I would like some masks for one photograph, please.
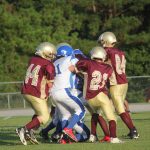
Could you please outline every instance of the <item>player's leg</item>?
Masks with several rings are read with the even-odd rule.
[[[101,93],[98,95],[98,99],[99,99],[101,103],[101,107],[109,123],[110,138],[110,142],[113,143],[123,143],[123,141],[122,141],[117,137],[116,128],[116,119],[112,105],[108,97],[108,96],[103,93]]]
[[[79,122],[75,125],[73,129],[75,130],[76,134],[75,134],[78,141],[79,142],[83,142],[89,139],[90,134],[90,130],[89,129],[83,122],[84,121],[81,121]]]
[[[89,142],[94,142],[98,140],[96,133],[96,131],[98,120],[97,114],[94,109],[90,106],[85,98],[83,98],[83,93],[81,91],[77,90],[77,96],[79,97],[83,104],[91,115],[92,116],[91,119],[91,133],[89,138]]]
[[[66,94],[68,98],[66,101],[66,106],[71,109],[72,112],[74,112],[72,115],[72,116],[67,126],[67,127],[62,131],[66,134],[71,138],[73,139],[71,140],[77,141],[76,137],[74,135],[72,130],[75,124],[81,120],[85,115],[85,109],[80,99],[74,94],[73,93],[70,89],[65,89]]]
[[[21,141],[24,145],[28,145],[27,144],[28,137],[31,137],[30,132],[31,128],[29,131],[24,125],[24,127],[16,128],[16,132],[18,135]],[[37,115],[33,115],[35,116],[33,117],[31,122],[35,122],[34,123],[38,125],[33,127],[34,128],[39,127],[40,123],[37,119]],[[27,97],[26,96],[25,94],[24,96],[25,100],[27,100],[33,109],[32,103],[29,101],[31,101],[33,100]]]
[[[116,133],[116,120],[111,104],[109,99],[107,95],[102,92],[100,93],[93,99],[89,100],[89,101],[93,106],[98,107],[103,111],[105,115],[109,122],[109,128],[110,134],[110,138],[108,137],[106,141],[107,142],[116,143],[120,143],[122,141],[118,139]],[[114,141],[115,139],[115,142]]]
[[[106,139],[105,137],[107,136],[108,136],[110,140],[109,134],[109,130],[106,122],[104,119],[104,124],[103,125],[103,120],[99,120],[102,118],[103,119],[105,118],[101,117],[100,116],[98,113],[98,111],[99,111],[100,114],[100,112],[101,104],[98,100],[96,96],[95,98],[91,99],[88,101],[90,105],[94,110],[95,108],[95,112],[96,112],[92,117],[92,118],[96,117],[95,118],[94,120],[98,121],[102,124],[102,128],[103,128],[105,132],[106,130],[106,135],[104,138]],[[94,139],[97,137],[95,136],[90,136],[89,142],[90,141],[91,143],[92,140],[90,139]],[[99,110],[97,111],[97,109]]]
[[[102,115],[98,115],[98,119],[99,125],[100,125],[102,129],[104,134],[104,138],[99,141],[101,142],[109,141],[110,134],[108,126],[106,121]]]
[[[52,116],[52,120],[45,128],[40,131],[40,136],[45,140],[49,140],[48,132],[56,127],[59,121],[58,110],[56,106],[54,114]]]
[[[58,130],[57,129],[58,125],[56,128],[57,132],[58,135],[60,133],[61,133],[64,128],[68,125],[68,121],[70,118],[72,114],[70,113],[72,109],[71,108],[70,104],[72,100],[71,101],[70,97],[67,96],[69,95],[67,95],[65,90],[61,90],[53,92],[52,91],[52,96],[54,101],[55,101],[56,106],[58,109],[59,113],[60,127],[59,125],[60,130],[58,134]],[[61,141],[60,142],[63,144]],[[56,135],[56,132],[55,133]]]
[[[127,111],[126,113],[124,106],[124,102],[128,86],[127,84],[120,84],[122,85],[118,85],[110,87],[110,92],[115,108],[117,112],[121,118],[122,120],[126,125],[129,129],[131,134],[129,134],[129,135],[131,139],[135,139],[139,137],[139,135],[134,125],[130,115],[129,115]]]
[[[97,113],[93,113],[91,117],[91,131],[89,139],[89,142],[94,142],[98,141],[97,134],[96,130],[97,130],[98,116],[98,114]]]
[[[30,141],[31,142],[37,144],[38,144],[38,141],[36,139],[36,137],[35,137],[32,129],[37,128],[41,125],[39,124],[43,124],[47,123],[47,122],[49,119],[49,112],[47,102],[47,100],[40,99],[30,95],[25,95],[25,97],[30,103],[35,112],[35,114],[38,116],[36,117],[31,121],[25,125],[25,127],[30,133],[30,135],[27,134],[26,136]]]

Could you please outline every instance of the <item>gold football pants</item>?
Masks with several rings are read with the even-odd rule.
[[[26,101],[29,102],[29,103],[35,112],[35,114],[41,118],[42,119],[42,123],[44,124],[47,123],[48,119],[49,121],[49,115],[50,117],[48,106],[47,101],[46,99],[42,99],[35,97],[34,96],[25,94],[26,95],[23,95]]]
[[[108,97],[105,93],[102,92],[100,93],[95,97],[91,99],[88,100],[89,105],[91,105],[91,106],[95,111],[96,112],[100,111],[102,110],[106,117],[108,121],[113,120],[117,121],[116,120],[116,119],[113,109],[112,105]]]
[[[118,114],[120,114],[124,112],[125,112],[124,103],[125,100],[128,87],[128,86],[127,82],[126,84],[115,85],[110,87],[110,94],[115,108]]]

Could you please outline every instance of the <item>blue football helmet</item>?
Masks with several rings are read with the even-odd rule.
[[[80,49],[76,49],[73,51],[74,55],[81,54],[79,55],[84,55],[82,51]]]
[[[71,56],[73,53],[73,49],[69,44],[65,43],[62,43],[58,45],[57,48],[57,56],[64,56],[62,57]]]
[[[80,55],[84,58],[87,58],[80,49],[75,49],[73,52],[74,55]]]

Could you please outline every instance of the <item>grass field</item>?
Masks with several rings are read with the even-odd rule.
[[[121,121],[118,117],[118,122],[117,126],[118,128],[117,132],[120,139],[121,139],[126,142],[122,144],[97,143],[87,143],[89,142],[83,143],[76,143],[63,145],[57,144],[43,143],[41,139],[38,134],[38,130],[36,135],[38,140],[40,141],[40,145],[33,145],[29,144],[26,146],[22,145],[18,137],[15,133],[15,128],[23,125],[30,120],[30,117],[14,117],[8,118],[1,117],[0,120],[0,150],[150,150],[150,112],[146,112],[142,113],[134,113],[133,112],[132,117],[136,126],[137,127],[140,134],[140,138],[136,140],[131,140],[124,137],[123,135],[125,135],[128,133],[128,129],[126,127]],[[103,134],[100,128],[98,127],[99,140],[100,139],[101,139],[103,135]],[[90,116],[86,116],[86,123],[89,127],[90,124],[89,119],[90,121]]]

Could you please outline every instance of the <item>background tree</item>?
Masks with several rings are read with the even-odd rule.
[[[27,64],[29,58],[35,51],[36,46],[43,41],[48,41],[57,44],[60,42],[68,42],[75,48],[79,48],[84,51],[84,53],[88,54],[92,47],[97,45],[97,39],[102,32],[107,31],[111,31],[115,33],[117,37],[119,47],[126,52],[127,58],[127,73],[129,76],[136,75],[150,75],[150,61],[149,57],[150,51],[150,23],[149,19],[150,11],[150,4],[149,0],[127,0],[129,1],[121,0],[76,0],[28,0],[0,0],[0,50],[1,54],[0,57],[0,81],[12,81],[23,80]]]

